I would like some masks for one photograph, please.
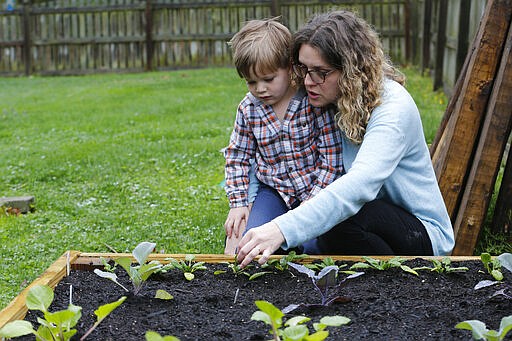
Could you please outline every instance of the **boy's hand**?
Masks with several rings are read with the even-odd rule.
[[[226,235],[229,239],[233,237],[237,239],[241,237],[242,234],[245,229],[250,210],[249,211],[249,207],[245,206],[246,207],[241,207],[231,208],[228,214],[228,216],[224,225],[226,231]]]

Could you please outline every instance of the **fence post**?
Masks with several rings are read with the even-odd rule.
[[[446,42],[447,13],[448,5],[447,0],[440,0],[440,4],[438,14],[439,19],[437,31],[437,41],[435,61],[434,84],[434,92],[443,86],[443,73],[444,57],[444,53]]]
[[[31,49],[30,24],[31,0],[24,0],[23,3],[23,9],[22,7],[23,15],[23,58],[25,69],[25,76],[29,76],[31,72],[31,57],[30,53]]]
[[[153,57],[153,44],[154,44],[152,36],[153,26],[153,13],[152,9],[151,0],[146,0],[145,16],[146,24],[145,30],[146,38],[146,61],[147,59],[146,67],[146,71],[152,71],[153,69],[152,61]]]
[[[422,60],[421,69],[422,75],[426,69],[429,69],[430,65],[430,55],[431,33],[432,7],[432,0],[425,0],[424,8],[423,29],[422,53]]]
[[[405,59],[408,64],[412,61],[411,44],[411,18],[410,1],[406,0],[404,4],[404,14],[405,18],[404,22],[405,28]]]
[[[467,1],[460,1],[459,18],[459,29],[457,41],[457,46],[456,69],[456,76],[458,76],[464,63],[467,52],[468,54],[469,40],[468,42],[469,34],[470,15],[471,7],[471,2]]]
[[[280,16],[281,14],[279,0],[272,0],[271,3],[271,16],[274,17]]]

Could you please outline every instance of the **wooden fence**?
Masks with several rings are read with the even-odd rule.
[[[406,36],[408,21],[407,1],[344,1],[268,0],[264,1],[188,0],[56,0],[52,1],[24,0],[23,4],[15,2],[13,10],[0,11],[0,75],[60,74],[83,74],[87,73],[176,69],[184,67],[222,66],[231,64],[231,52],[226,43],[246,20],[281,15],[285,23],[293,32],[314,14],[336,8],[349,8],[357,11],[374,24],[381,34],[386,48],[394,59],[404,60],[408,42]]]
[[[226,66],[231,64],[231,55],[226,43],[246,20],[280,15],[293,32],[314,14],[332,9],[353,9],[375,26],[381,35],[385,48],[395,62],[421,65],[422,70],[431,70],[435,89],[442,88],[449,94],[459,74],[469,46],[476,32],[487,0],[362,0],[358,1],[296,0],[233,1],[228,0],[44,0],[5,0],[5,5],[0,10],[0,75],[61,74],[74,74],[175,69],[185,67]]]

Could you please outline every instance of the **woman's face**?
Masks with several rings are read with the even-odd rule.
[[[327,63],[326,63],[317,49],[308,44],[304,44],[300,47],[299,54],[299,63],[307,67],[308,73],[304,79],[304,83],[309,99],[311,105],[318,107],[323,107],[332,104],[336,105],[339,94],[339,89],[337,83],[340,73]],[[319,84],[319,83],[312,80],[310,72],[314,72],[321,77],[325,74],[325,81]]]

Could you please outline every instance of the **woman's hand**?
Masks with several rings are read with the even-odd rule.
[[[240,262],[240,266],[243,267],[247,266],[255,257],[261,254],[262,255],[258,262],[263,265],[268,259],[271,254],[272,254],[281,246],[285,239],[278,226],[275,222],[270,222],[258,227],[250,229],[247,232],[240,242],[238,248],[237,260]]]
[[[230,238],[234,237],[236,238],[240,238],[245,229],[248,218],[252,205],[248,206],[241,207],[231,208],[229,212],[226,220],[224,225],[227,237]]]

